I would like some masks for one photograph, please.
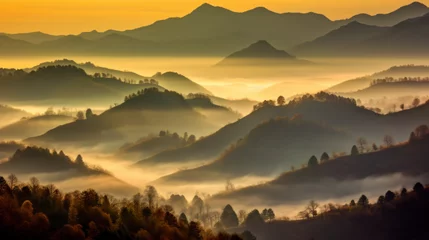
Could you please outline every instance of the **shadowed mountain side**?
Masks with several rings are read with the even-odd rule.
[[[327,91],[332,92],[351,92],[367,88],[373,80],[390,77],[394,78],[415,77],[424,77],[429,76],[429,66],[417,65],[404,65],[402,66],[395,66],[388,69],[371,75],[358,78],[342,82],[328,89]]]
[[[301,44],[291,49],[290,51],[295,54],[302,56],[316,56],[320,55],[324,56],[335,55],[340,55],[345,52],[347,52],[349,47],[359,43],[360,42],[370,38],[378,35],[390,29],[386,27],[370,26],[354,21],[312,41]]]
[[[101,104],[105,106],[106,102],[116,102],[122,100],[123,96],[142,89],[154,87],[164,89],[154,84],[130,84],[122,82],[116,78],[105,78],[89,76],[82,69],[69,65],[67,66],[52,66],[42,67],[28,73],[7,75],[0,77],[0,99],[4,101],[20,103],[24,104],[27,103],[36,104],[55,100],[57,104],[87,104],[88,100],[95,104]],[[50,90],[55,88],[55,92]]]
[[[161,74],[162,73],[158,73],[152,77],[157,80],[161,85],[170,90],[175,91],[182,94],[197,93],[201,93],[205,94],[212,95],[208,90],[184,76],[178,73],[174,72],[168,72]]]
[[[0,134],[1,138],[6,139],[23,139],[42,134],[49,130],[54,128],[60,125],[66,124],[75,121],[73,117],[62,115],[44,115],[42,116],[38,116],[19,120],[19,121],[0,128]]]
[[[145,134],[154,133],[154,129],[168,129],[172,131],[183,132],[198,132],[198,135],[207,134],[217,129],[209,123],[205,117],[195,111],[184,98],[183,96],[175,92],[166,91],[162,92],[154,88],[141,91],[126,98],[125,102],[104,112],[98,116],[95,116],[85,120],[79,120],[53,129],[38,137],[27,139],[30,142],[48,142],[52,143],[65,142],[75,142],[75,144],[83,144],[89,142],[97,143],[104,142],[113,142],[121,140],[135,139]]]
[[[265,184],[248,187],[229,193],[224,193],[214,196],[213,199],[219,201],[223,199],[234,199],[238,201],[255,197],[266,203],[270,202],[274,204],[298,202],[316,198],[320,200],[336,198],[347,196],[354,193],[352,189],[348,189],[341,185],[342,182],[349,182],[355,180],[362,180],[367,178],[388,176],[399,173],[406,176],[420,176],[429,173],[429,163],[427,160],[429,156],[429,136],[426,135],[423,139],[419,139],[409,143],[400,144],[396,146],[369,153],[349,156],[345,156],[332,160],[327,161],[319,165],[300,169],[293,172],[287,172],[274,180]],[[311,188],[311,191],[306,190],[306,186]]]
[[[25,41],[13,39],[7,36],[1,35],[0,36],[0,49],[2,50],[2,54],[14,54],[17,52],[25,51],[32,48],[33,46],[32,44]]]
[[[180,171],[176,173],[158,179],[155,183],[166,184],[179,184],[195,182],[215,182],[238,178],[245,176],[271,176],[285,171],[293,166],[299,166],[307,162],[312,154],[318,155],[326,151],[327,152],[337,151],[342,152],[349,148],[354,142],[354,138],[330,128],[308,122],[298,119],[278,118],[280,119],[271,120],[258,126],[254,129],[242,140],[222,154],[220,158],[211,163],[204,166],[193,169]]]
[[[356,15],[349,19],[349,21],[356,21],[360,22],[364,24],[382,26],[392,26],[407,19],[421,16],[429,12],[429,8],[425,5],[419,2],[414,2],[402,7],[390,13],[373,15],[373,16],[366,14],[360,14]]]
[[[336,93],[339,95],[346,97],[364,100],[371,99],[382,98],[380,97],[394,98],[400,96],[424,96],[428,95],[429,91],[429,81],[405,81],[401,82],[392,82],[380,83],[376,84],[364,89],[355,92],[343,93]]]
[[[23,111],[25,110],[16,109],[12,107],[5,105],[0,104],[0,128],[8,124],[16,121],[22,118],[27,117],[31,115],[30,113]]]
[[[42,67],[53,66],[74,66],[82,69],[89,75],[93,75],[97,73],[102,74],[102,73],[109,74],[117,78],[125,80],[133,80],[137,82],[146,78],[148,78],[140,75],[133,72],[123,71],[108,68],[104,67],[98,66],[90,62],[82,63],[78,63],[72,60],[64,59],[62,60],[57,60],[50,62],[44,62],[40,64],[29,69],[25,69],[25,71],[34,71]]]
[[[372,111],[356,106],[354,100],[352,100],[328,94],[322,92],[313,96],[307,95],[297,99],[284,106],[265,106],[253,112],[247,116],[234,123],[227,125],[215,133],[202,139],[191,145],[184,148],[163,152],[152,157],[136,163],[136,166],[152,166],[157,164],[174,163],[186,164],[188,162],[207,162],[216,158],[229,146],[245,136],[254,128],[261,123],[270,119],[280,117],[291,117],[298,114],[307,120],[328,125],[345,131],[357,138],[362,136],[372,141],[380,141],[385,134],[389,134],[398,139],[406,139],[409,133],[408,130],[419,124],[424,124],[429,122],[429,103],[416,108],[385,116],[377,114]]]
[[[379,57],[400,56],[426,56],[429,51],[426,40],[429,36],[429,30],[427,26],[429,22],[429,13],[422,16],[406,20],[397,24],[393,27],[385,28],[373,27],[355,23],[339,29],[313,41],[297,47],[293,52],[297,54],[312,55],[341,56],[349,56],[362,57],[375,56]],[[359,37],[350,37],[355,35]]]
[[[274,48],[271,44],[264,40],[261,40],[240,51],[235,52],[228,56],[220,62],[215,65],[215,67],[223,67],[246,66],[283,66],[291,65],[308,64],[311,62],[297,59],[296,57],[289,54],[285,51]]]
[[[355,46],[355,47],[359,54],[367,54],[381,56],[390,56],[394,55],[398,56],[402,55],[409,56],[425,56],[429,51],[426,41],[429,37],[429,30],[427,27],[429,23],[429,13],[421,17],[409,19],[402,22],[392,27],[386,32],[363,41]]]

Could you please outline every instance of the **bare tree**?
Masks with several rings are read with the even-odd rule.
[[[361,137],[361,139],[360,137],[357,141],[357,146],[359,150],[360,153],[364,153],[366,151],[367,147],[368,144],[366,139]]]
[[[17,175],[11,174],[8,177],[8,183],[10,188],[13,189],[17,184],[18,180],[16,176]]]
[[[238,214],[239,222],[242,223],[244,222],[247,216],[247,212],[244,210],[240,210]]]
[[[394,145],[395,143],[394,138],[392,136],[388,135],[386,135],[383,140],[386,147],[390,147]]]
[[[307,208],[307,210],[310,216],[315,217],[318,215],[318,211],[317,211],[319,207],[319,204],[313,200],[311,200],[308,205]]]

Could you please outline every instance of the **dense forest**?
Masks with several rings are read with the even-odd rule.
[[[233,240],[248,239],[235,234],[231,235],[224,232],[216,233],[209,229],[204,229],[199,222],[189,220],[185,214],[175,213],[171,206],[158,204],[158,196],[155,188],[148,186],[143,194],[139,194],[130,199],[116,199],[111,196],[100,194],[91,189],[67,193],[63,193],[53,185],[40,185],[38,178],[31,178],[29,183],[20,183],[15,175],[11,175],[6,179],[0,176],[0,232],[9,239],[52,239],[65,240],[110,239],[136,239],[140,240],[159,239],[173,239],[178,240],[183,239],[206,240],[228,239]]]

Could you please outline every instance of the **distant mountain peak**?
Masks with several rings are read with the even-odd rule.
[[[274,12],[264,7],[258,7],[254,8],[245,12],[246,13],[254,13],[258,14],[271,13],[269,14],[273,13],[274,13]]]
[[[210,15],[218,14],[226,12],[233,12],[225,8],[217,6],[214,6],[208,3],[204,3],[198,7],[193,11],[192,11],[190,15],[197,14],[212,14]]]
[[[405,7],[417,7],[422,8],[426,8],[428,7],[424,4],[420,2],[416,1],[412,3],[408,5],[404,6]]]

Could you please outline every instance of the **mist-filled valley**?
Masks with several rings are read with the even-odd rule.
[[[359,14],[338,21],[317,13],[281,13],[260,7],[241,12],[205,3],[183,17],[171,17],[137,29],[82,32],[78,34],[18,33],[0,32],[0,233],[8,239],[182,239],[209,240],[224,239],[261,240],[284,239],[428,239],[429,232],[425,224],[429,211],[429,52],[427,47],[429,8],[423,3],[411,2],[392,11],[388,9],[375,15]]]

